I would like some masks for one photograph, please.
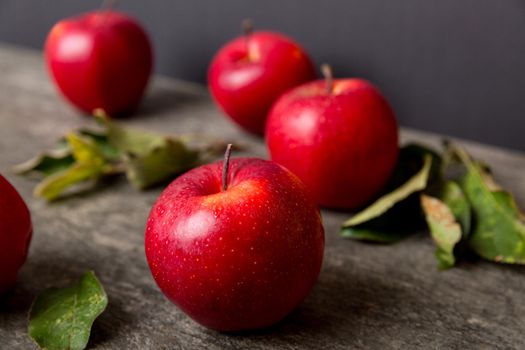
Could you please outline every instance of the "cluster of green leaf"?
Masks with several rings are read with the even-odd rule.
[[[501,189],[494,180],[489,169],[484,163],[474,160],[463,148],[446,143],[442,155],[424,146],[412,144],[401,148],[398,163],[384,194],[369,206],[345,222],[340,232],[343,237],[380,243],[391,243],[402,239],[411,234],[422,231],[426,224],[436,245],[436,256],[439,269],[451,268],[467,249],[487,260],[504,263],[525,264],[525,219],[511,194]]]
[[[80,129],[71,132],[57,142],[56,148],[15,167],[15,172],[22,174],[39,173],[44,179],[35,187],[34,195],[51,201],[68,194],[77,192],[96,183],[100,179],[117,174],[124,173],[132,185],[138,189],[144,189],[166,181],[185,171],[208,161],[223,151],[226,143],[214,141],[192,147],[183,137],[170,137],[150,132],[123,127],[111,120],[101,112],[97,112],[96,117],[101,127],[99,131]]]
[[[93,322],[105,309],[108,303],[108,298],[102,286],[93,272],[89,271],[76,283],[66,288],[50,288],[41,293],[35,300],[30,311],[29,334],[40,348],[50,350],[80,350],[85,349],[88,343]]]

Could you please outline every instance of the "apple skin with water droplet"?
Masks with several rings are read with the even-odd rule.
[[[320,80],[304,84],[291,90],[279,98],[272,108],[266,126],[266,142],[272,160],[286,167],[297,175],[311,191],[318,204],[325,207],[341,209],[356,209],[366,204],[376,196],[389,179],[395,166],[399,152],[398,139],[398,125],[393,111],[378,89],[366,80],[355,79],[335,79],[328,90],[328,81]]]
[[[49,72],[61,93],[76,107],[91,115],[96,108],[102,109],[109,115],[114,116],[131,112],[139,104],[151,74],[153,62],[153,55],[150,40],[141,25],[134,19],[124,14],[110,10],[100,10],[65,19],[54,25],[47,38],[45,46],[45,58]]]
[[[22,198],[13,186],[0,174],[0,295],[5,293],[8,289],[14,285],[19,270],[26,260],[29,246],[32,235],[32,225],[29,211],[25,203]]]
[[[317,280],[322,263],[324,246],[324,232],[318,207],[301,181],[287,169],[273,162],[254,158],[238,158],[230,161],[226,191],[222,187],[222,161],[193,169],[175,180],[165,189],[152,208],[147,224],[145,236],[145,248],[147,260],[155,281],[166,296],[194,320],[209,328],[221,331],[235,331],[267,327],[281,320],[306,297]]]

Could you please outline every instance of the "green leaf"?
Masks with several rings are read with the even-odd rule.
[[[65,148],[66,149],[59,149],[43,153],[23,163],[13,167],[14,172],[21,175],[26,175],[33,172],[37,172],[41,173],[45,176],[49,176],[55,173],[59,172],[68,168],[75,162],[74,158],[69,149]]]
[[[401,148],[399,158],[393,173],[386,187],[387,193],[395,190],[405,183],[408,179],[421,170],[425,156],[431,156],[432,160],[428,175],[427,184],[432,186],[436,183],[440,183],[442,178],[441,173],[441,168],[442,158],[440,154],[433,149],[420,144],[416,144],[412,143],[404,146]]]
[[[433,156],[428,153],[424,153],[418,154],[419,151],[414,151],[413,144],[402,149],[398,163],[394,172],[393,179],[394,185],[388,185],[392,190],[382,196],[368,207],[355,215],[343,224],[345,226],[354,226],[366,222],[383,214],[392,208],[393,206],[409,197],[410,195],[426,188],[433,161]],[[416,171],[414,174],[414,164],[416,164]]]
[[[514,219],[520,220],[525,222],[525,216],[518,207],[513,196],[508,192],[502,190],[492,191],[493,196],[495,197],[497,201],[502,207],[506,208],[506,211],[510,213],[516,218]]]
[[[51,201],[70,193],[75,193],[79,189],[84,189],[103,177],[124,172],[133,186],[139,189],[144,189],[172,179],[181,173],[203,163],[210,161],[223,152],[226,143],[201,135],[188,135],[176,138],[150,132],[125,127],[113,122],[102,110],[97,110],[95,116],[103,130],[78,129],[58,141],[56,149],[17,166],[13,169],[20,174],[38,172],[45,176],[34,192],[35,196],[44,198]]]
[[[62,289],[52,288],[45,291],[36,298],[30,311],[29,334],[42,349],[53,350],[80,350],[85,349],[88,343],[93,322],[106,308],[108,301],[105,291],[93,272],[86,272],[77,284]]]
[[[446,269],[454,266],[456,262],[455,251],[456,245],[461,241],[462,237],[466,237],[470,229],[471,212],[469,203],[459,185],[453,181],[447,181],[444,186],[439,198],[421,194],[421,205],[423,210],[433,239],[436,245],[436,249],[435,253],[438,263],[438,269]]]
[[[425,156],[424,160],[424,164],[420,171],[413,176],[401,186],[395,190],[381,197],[370,206],[344,223],[345,226],[354,226],[363,223],[379,216],[389,210],[396,204],[405,199],[410,195],[426,188],[430,168],[432,160],[431,156]]]
[[[189,150],[182,142],[166,138],[162,144],[147,153],[136,155],[132,153],[128,153],[124,159],[126,167],[126,174],[129,180],[136,189],[144,189],[165,181],[197,165],[199,158],[198,152]]]
[[[83,136],[78,135],[74,133],[69,133],[66,138],[73,157],[75,161],[70,167],[55,173],[47,177],[34,189],[34,196],[44,198],[49,201],[55,200],[74,185],[88,181],[95,181],[105,172],[106,160],[103,154],[94,141]]]
[[[501,190],[485,167],[481,164],[472,160],[465,150],[456,147],[457,153],[467,170],[462,183],[463,189],[472,206],[474,216],[472,232],[469,238],[468,245],[480,256],[488,260],[512,264],[525,264],[525,223],[523,215],[519,209],[512,195]]]
[[[191,150],[179,139],[168,137],[158,134],[130,128],[125,128],[113,122],[106,117],[99,115],[98,118],[107,127],[107,135],[108,141],[111,145],[124,154],[124,162],[128,179],[135,188],[144,189],[170,179],[179,174],[197,165],[200,157],[199,151]]]
[[[364,228],[341,228],[340,234],[342,237],[347,238],[369,242],[379,243],[386,244],[394,243],[405,238],[407,235],[402,232],[392,231],[376,230]]]
[[[98,117],[105,127],[108,143],[119,151],[124,154],[143,155],[149,153],[153,150],[165,145],[167,138],[166,136],[151,132],[130,128],[124,127],[112,121],[108,117]]]
[[[43,153],[23,163],[13,167],[13,171],[18,174],[23,175],[29,174],[35,172],[40,173],[46,177],[69,168],[75,163],[75,158],[72,153],[71,147],[66,137],[59,139],[54,149]],[[89,129],[79,129],[76,133],[85,140],[90,139],[98,149],[97,152],[105,158],[112,161],[117,161],[122,154],[108,142],[107,135],[103,132],[94,131]]]
[[[423,227],[423,223],[419,210],[415,196],[411,196],[404,201],[397,204],[389,210],[377,217],[363,223],[353,226],[349,225],[341,227],[340,234],[342,237],[370,242],[387,244],[399,241],[415,233]]]
[[[359,239],[383,243],[391,243],[406,237],[421,228],[421,219],[418,201],[416,194],[426,188],[436,163],[439,162],[439,156],[432,151],[417,145],[408,145],[401,149],[400,156],[393,175],[387,187],[389,191],[378,199],[368,207],[355,215],[344,223],[340,232],[343,237]],[[440,170],[436,165],[436,173]]]

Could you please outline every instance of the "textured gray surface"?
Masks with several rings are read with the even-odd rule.
[[[522,95],[525,90],[525,2],[521,0],[295,0],[270,1],[248,0],[194,0],[190,1],[140,0],[126,0],[119,3],[117,8],[139,18],[150,33],[156,50],[156,67],[158,72],[182,79],[204,82],[209,61],[218,48],[238,33],[241,18],[252,17],[259,28],[269,28],[287,33],[302,43],[318,63],[329,62],[334,65],[336,75],[365,77],[376,83],[390,100],[402,125],[429,131],[444,133],[525,151],[525,139],[521,136],[525,128],[525,100]],[[53,0],[51,7],[47,1],[23,0],[0,0],[0,40],[41,48],[51,26],[60,19],[97,8],[103,0]]]
[[[76,126],[90,124],[90,120],[80,117],[57,97],[44,72],[40,56],[34,52],[0,46],[0,170],[19,190],[31,208],[35,230],[28,261],[21,272],[16,288],[0,309],[0,349],[29,349],[36,348],[26,334],[27,312],[34,296],[45,287],[65,285],[78,278],[87,269],[94,269],[110,295],[109,309],[95,322],[90,347],[98,349],[272,349],[328,348],[333,349],[361,348],[374,349],[525,349],[525,268],[499,265],[478,261],[464,262],[450,271],[438,272],[434,261],[432,243],[425,233],[391,246],[368,245],[341,239],[337,236],[338,227],[348,214],[323,211],[327,244],[322,272],[318,283],[306,301],[284,321],[268,330],[232,335],[222,334],[207,330],[194,323],[165,299],[152,280],[143,254],[143,230],[148,211],[161,189],[138,193],[122,180],[117,180],[90,193],[51,204],[31,198],[31,191],[37,181],[14,176],[9,171],[10,166],[31,157],[39,150],[50,146],[57,137]],[[172,133],[200,131],[241,140],[250,145],[249,154],[265,156],[262,140],[248,137],[236,129],[215,110],[205,92],[192,86],[160,78],[154,83],[139,114],[124,123]],[[490,162],[501,183],[515,192],[520,203],[525,203],[525,158],[522,154],[467,143],[470,152]],[[402,134],[403,141],[416,140],[437,143],[439,138],[434,135],[405,130]]]

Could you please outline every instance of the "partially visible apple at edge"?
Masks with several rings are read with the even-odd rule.
[[[21,267],[25,262],[27,257],[29,245],[32,237],[32,225],[29,211],[23,199],[12,185],[0,174],[0,296],[9,290],[15,283],[18,272]]]

